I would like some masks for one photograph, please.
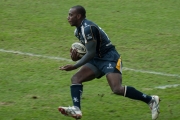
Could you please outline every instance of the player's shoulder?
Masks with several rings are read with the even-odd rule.
[[[91,33],[93,28],[98,29],[98,25],[93,22],[89,20],[85,19],[82,23],[81,29],[85,32],[87,31],[91,31]]]
[[[87,19],[85,19],[82,21],[82,25],[85,26],[94,24],[95,23]]]
[[[82,23],[82,27],[85,28],[87,28],[93,26],[97,26],[95,23],[87,19],[84,19]]]

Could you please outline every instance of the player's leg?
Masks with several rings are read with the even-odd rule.
[[[72,84],[70,88],[71,92],[72,102],[73,100],[73,106],[71,107],[59,107],[59,111],[63,114],[67,116],[74,117],[72,118],[80,119],[82,117],[81,106],[81,96],[83,91],[83,87],[82,83],[85,82],[92,80],[100,75],[100,72],[96,67],[89,63],[86,64],[80,68],[80,69],[76,74],[72,76],[71,80]]]
[[[89,63],[88,63],[83,66],[82,67],[76,74],[72,76],[71,80],[72,84],[70,88],[71,90],[71,96],[73,101],[73,105],[79,107],[81,110],[80,98],[82,94],[83,90],[83,86],[82,83],[85,82],[92,80],[99,74],[99,72],[96,67]]]
[[[145,94],[137,90],[133,87],[129,86],[122,86],[122,77],[120,73],[110,73],[106,75],[108,82],[113,92],[118,95],[122,95],[122,96],[130,98],[135,100],[139,100],[144,102],[148,104],[151,110],[152,114],[152,120],[156,120],[158,118],[159,112],[159,104],[160,100],[158,96],[155,95],[151,96]]]
[[[105,64],[108,64],[109,62],[109,66],[107,67],[105,67],[104,72],[106,73],[106,77],[111,88],[114,93],[120,95],[133,99],[138,100],[140,100],[148,104],[151,101],[152,97],[145,94],[137,90],[133,87],[129,86],[122,86],[122,63],[121,56],[118,60],[117,58],[117,62],[111,62],[114,60],[108,61],[108,58]],[[118,56],[117,52],[113,51],[112,51],[110,55],[113,57],[111,58],[115,58],[115,56]]]
[[[121,57],[116,61],[118,62],[111,62],[114,60],[111,60],[107,59],[107,62],[103,64],[106,65],[108,65],[109,62],[109,66],[105,66],[104,69],[103,69],[106,74],[107,79],[110,86],[113,92],[118,95],[123,95],[121,96],[127,97],[133,99],[142,101],[148,104],[149,104],[150,107],[152,112],[152,119],[156,119],[158,117],[159,111],[159,97],[157,96],[150,96],[143,93],[135,89],[134,87],[130,86],[122,86],[122,62]],[[110,55],[112,56],[110,58],[114,59],[116,55],[117,57],[118,55],[117,53],[113,51]]]
[[[72,76],[71,81],[72,84],[82,84],[84,82],[90,81],[97,77],[101,75],[100,71],[92,64],[90,63],[86,63],[88,64],[83,65],[76,74]]]
[[[145,94],[137,90],[133,87],[129,86],[122,86],[122,77],[120,73],[110,73],[106,75],[106,77],[111,88],[114,94],[121,95],[132,99],[139,100],[140,100],[148,104],[151,101],[152,97]]]

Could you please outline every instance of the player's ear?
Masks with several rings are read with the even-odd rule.
[[[77,14],[77,18],[80,19],[81,19],[82,15],[81,17],[81,14]]]

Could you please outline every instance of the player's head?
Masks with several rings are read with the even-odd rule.
[[[78,27],[81,23],[84,18],[86,18],[86,11],[83,6],[79,5],[75,5],[77,6],[74,6],[70,8],[68,18],[67,18],[69,23],[70,23],[71,26],[75,26]]]

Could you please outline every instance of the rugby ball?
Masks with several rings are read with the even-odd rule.
[[[71,47],[73,48],[71,49],[76,49],[79,54],[79,57],[83,57],[86,53],[86,48],[83,44],[79,42],[74,42],[76,43],[73,43]]]

